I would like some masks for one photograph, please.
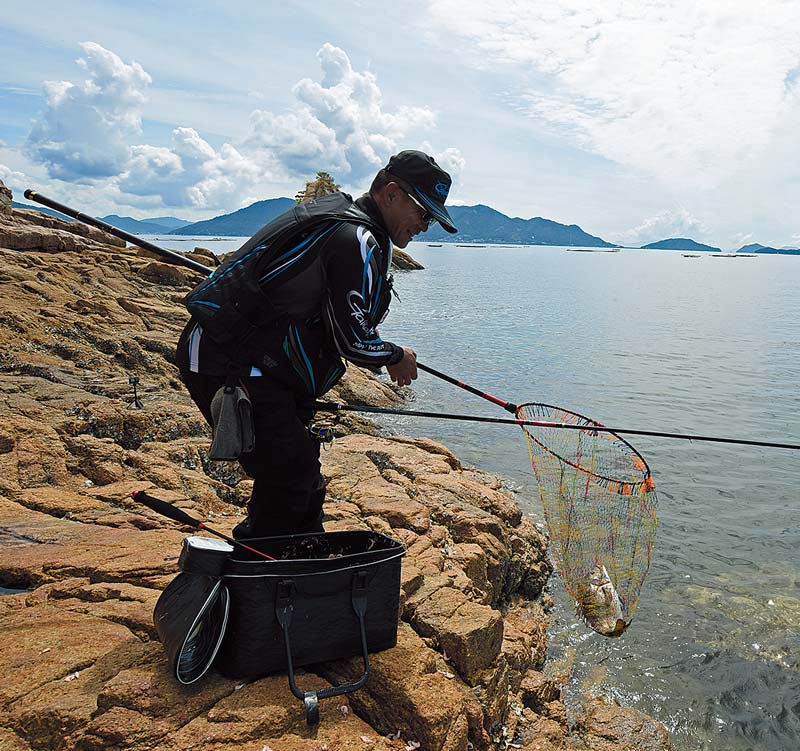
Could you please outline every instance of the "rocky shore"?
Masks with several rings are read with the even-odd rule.
[[[370,680],[357,694],[321,701],[321,724],[310,729],[283,673],[245,684],[210,673],[195,687],[181,687],[170,673],[152,623],[152,610],[162,589],[175,575],[184,530],[132,502],[129,493],[143,488],[227,532],[241,519],[251,483],[234,464],[207,461],[210,433],[179,382],[173,362],[174,345],[187,316],[180,301],[195,279],[193,272],[161,262],[97,230],[25,210],[12,210],[2,201],[0,213],[0,586],[25,591],[0,597],[0,745],[2,751],[142,749],[232,751],[481,750],[514,748],[542,751],[662,750],[672,748],[664,726],[637,711],[592,700],[570,727],[561,697],[561,677],[545,672],[547,543],[497,478],[465,465],[445,447],[426,438],[381,435],[371,422],[351,415],[341,419],[340,436],[322,455],[328,490],[326,529],[375,529],[402,541],[409,550],[402,567],[400,624],[397,648],[372,655]],[[340,401],[393,404],[402,398],[391,388],[353,367],[332,397]],[[361,670],[359,659],[314,666],[297,677],[302,689],[319,688],[353,678]],[[136,377],[141,409],[133,403],[132,377]],[[215,258],[198,249],[197,259],[212,264]]]

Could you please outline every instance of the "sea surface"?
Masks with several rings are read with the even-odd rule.
[[[399,296],[380,330],[384,338],[414,347],[420,361],[509,401],[555,403],[615,427],[800,443],[800,256],[760,256],[752,258],[683,257],[678,251],[624,250],[617,253],[570,252],[559,247],[432,247],[415,242],[407,249],[426,269],[395,274]],[[600,695],[641,710],[664,722],[680,751],[747,751],[800,749],[800,451],[645,437],[629,437],[652,468],[659,496],[659,529],[652,563],[632,626],[620,640],[605,639],[580,623],[557,575],[548,586],[556,604],[551,618],[548,671],[569,673],[565,698],[573,715],[588,696]],[[503,475],[524,511],[540,524],[544,522],[523,434],[518,427],[393,416],[382,421],[391,432],[434,437],[451,448],[463,461]],[[421,372],[409,408],[507,418],[504,410]],[[181,249],[194,243],[222,253],[238,246],[243,240],[171,239],[163,244]]]

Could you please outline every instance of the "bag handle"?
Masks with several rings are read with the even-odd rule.
[[[365,622],[367,606],[368,574],[363,570],[354,573],[352,589],[352,605],[359,621],[364,671],[361,677],[355,682],[313,691],[301,691],[295,683],[290,638],[290,629],[293,611],[294,583],[292,579],[286,579],[278,583],[276,603],[276,615],[283,631],[286,652],[289,684],[292,692],[296,697],[304,702],[307,725],[316,725],[319,721],[319,700],[354,692],[364,686],[369,676],[369,666]]]

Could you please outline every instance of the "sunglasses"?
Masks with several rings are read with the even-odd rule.
[[[422,223],[424,224],[425,230],[429,229],[436,219],[431,212],[427,209],[408,191],[402,188],[411,201],[420,209]]]

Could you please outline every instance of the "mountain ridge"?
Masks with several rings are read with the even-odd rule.
[[[19,209],[32,210],[66,221],[70,222],[75,220],[57,211],[41,206],[12,201],[11,205],[13,209]]]
[[[689,238],[669,238],[638,246],[620,246],[588,233],[576,224],[567,225],[541,217],[526,219],[508,216],[484,203],[471,206],[454,205],[447,208],[460,232],[450,235],[438,223],[414,239],[419,242],[436,243],[465,243],[503,245],[546,245],[573,247],[618,247],[719,252],[720,248],[700,243]],[[235,211],[197,222],[191,222],[171,216],[151,217],[140,219],[113,214],[99,218],[107,223],[133,234],[169,234],[191,236],[210,236],[217,235],[249,237],[274,218],[295,205],[292,198],[281,197],[259,201]],[[733,252],[767,254],[800,255],[800,249],[791,247],[776,248],[752,242]],[[13,202],[13,208],[33,210],[71,221],[58,212],[37,205]]]
[[[414,239],[423,242],[461,242],[495,244],[516,244],[603,247],[616,247],[614,244],[585,232],[577,224],[565,225],[539,216],[531,219],[512,218],[495,209],[481,204],[471,206],[455,205],[447,208],[454,222],[459,229],[458,233],[449,235],[439,223],[435,224],[426,232],[419,235]]]
[[[719,252],[720,248],[702,244],[688,238],[670,238],[640,246],[643,249],[656,249],[679,250],[697,250],[715,252]]]
[[[146,219],[138,220],[131,217],[112,214],[99,218],[99,219],[117,228],[133,234],[168,234],[176,229],[190,224],[190,222],[185,222],[174,217],[160,217],[164,222],[159,222],[155,219]]]
[[[290,198],[281,197],[259,201],[233,212],[198,222],[173,230],[168,234],[181,235],[205,235],[251,236],[265,224],[297,204]]]
[[[800,255],[800,248],[787,247],[777,248],[756,243],[752,243],[741,247],[735,252],[740,253],[769,254],[784,255]]]

